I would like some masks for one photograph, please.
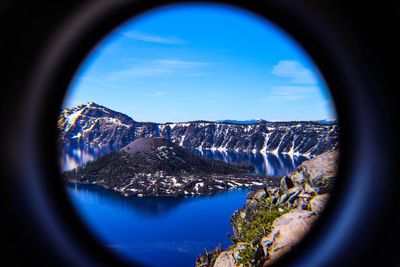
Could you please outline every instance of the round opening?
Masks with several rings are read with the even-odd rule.
[[[293,38],[272,23],[241,9],[213,4],[180,4],[149,11],[117,28],[96,46],[80,67],[68,89],[58,121],[58,143],[60,167],[68,195],[81,218],[103,246],[127,261],[138,261],[151,266],[226,266],[236,264],[264,266],[273,263],[292,248],[307,234],[327,203],[337,172],[339,141],[339,127],[332,97],[322,75],[310,57]]]

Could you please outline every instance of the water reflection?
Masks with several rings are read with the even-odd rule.
[[[195,150],[192,152],[200,156],[216,160],[220,160],[228,163],[241,164],[252,164],[255,168],[255,174],[259,175],[263,175],[271,177],[278,177],[286,175],[293,171],[304,161],[308,159],[307,157],[300,155],[278,154],[255,152],[233,151]],[[90,149],[73,148],[67,149],[65,148],[60,151],[60,162],[62,171],[70,170],[89,161],[91,161],[110,152],[110,150],[89,148]]]
[[[196,197],[142,197],[144,198],[136,197],[122,197],[119,193],[109,190],[97,185],[88,185],[68,184],[67,190],[72,194],[77,195],[86,202],[91,202],[96,201],[111,206],[117,206],[126,210],[134,210],[144,216],[155,217],[161,216],[170,212],[184,202],[196,200]]]
[[[75,168],[87,162],[92,161],[99,157],[112,152],[110,149],[105,149],[89,147],[90,148],[68,147],[62,147],[59,151],[59,158],[60,166],[62,171],[67,171]]]
[[[252,164],[255,168],[255,174],[259,175],[263,175],[271,177],[276,176],[282,176],[286,175],[294,170],[304,161],[309,158],[302,156],[294,156],[286,154],[276,154],[256,152],[230,151],[223,151],[201,150],[194,150],[195,154],[216,160],[221,160],[225,162],[237,164],[244,164],[242,163]]]

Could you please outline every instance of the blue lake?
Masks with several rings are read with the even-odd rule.
[[[87,226],[107,248],[128,260],[138,260],[151,266],[194,266],[196,256],[202,253],[206,248],[209,252],[219,244],[224,248],[230,247],[231,243],[227,236],[228,233],[232,234],[230,218],[234,211],[242,207],[245,203],[247,190],[234,190],[212,196],[177,198],[151,198],[123,197],[116,193],[94,185],[68,185],[67,190],[76,209]],[[238,152],[200,151],[195,152],[202,156],[234,163],[252,163],[255,167],[255,173],[270,176],[280,176],[285,175],[292,171],[307,158],[303,157],[291,157],[287,155],[280,155]],[[85,162],[77,158],[73,159],[79,163]],[[76,153],[74,155],[83,155],[83,153]]]
[[[277,154],[256,152],[234,151],[223,151],[201,150],[194,150],[193,152],[198,155],[216,160],[221,160],[225,162],[236,164],[241,164],[245,163],[253,165],[255,170],[255,174],[260,175],[264,175],[269,177],[282,176],[286,175],[294,170],[304,161],[308,159],[307,157],[303,156],[293,156],[286,154]]]
[[[227,248],[231,244],[226,233],[232,233],[230,222],[230,217],[233,212],[245,204],[247,190],[235,190],[210,197],[168,198],[126,198],[96,186],[84,185],[76,186],[70,185],[67,190],[78,211],[90,230],[98,237],[105,246],[127,259],[137,260],[152,266],[194,266],[196,257],[206,249],[210,250],[221,244],[223,248]]]

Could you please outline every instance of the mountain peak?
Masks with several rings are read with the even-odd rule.
[[[134,128],[136,123],[133,119],[126,115],[90,101],[90,102],[71,108],[66,108],[62,110],[58,120],[58,127],[62,134],[59,139],[61,143],[68,142],[70,146],[75,148],[84,146],[87,147],[111,148],[115,150],[120,148],[127,144],[129,140],[133,140],[135,135]]]
[[[165,138],[161,137],[143,137],[145,138],[140,138],[136,139],[132,142],[120,150],[122,151],[131,154],[138,153],[142,153],[153,154],[157,152],[161,149],[163,148],[174,149],[179,149],[179,147],[175,144],[174,144],[169,140]]]
[[[87,119],[96,118],[107,118],[105,117],[117,119],[124,122],[125,124],[129,124],[134,123],[134,120],[129,117],[129,116],[106,107],[96,103],[92,101],[90,101],[85,104],[81,104],[77,106],[70,108],[64,108],[61,113],[61,115],[79,117]]]
[[[88,101],[86,105],[88,107],[102,108],[109,109],[105,107],[92,101]]]

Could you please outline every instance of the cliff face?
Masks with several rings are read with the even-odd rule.
[[[225,251],[219,251],[206,258],[202,255],[198,256],[197,266],[212,266],[216,267],[233,266],[266,266],[272,263],[289,250],[304,237],[325,206],[329,198],[329,193],[336,175],[338,156],[338,151],[330,151],[305,162],[289,175],[281,178],[279,187],[268,187],[252,191],[248,194],[245,206],[233,214],[231,219],[234,235],[231,239],[234,245]]]
[[[85,105],[81,105],[71,109],[63,109],[58,120],[59,138],[59,144],[61,148],[79,148],[83,149],[94,148],[101,148],[115,151],[120,149],[139,137],[163,137],[180,146],[191,149],[233,150],[244,151],[260,151],[264,152],[298,154],[313,156],[339,147],[339,125],[335,122],[304,121],[300,122],[279,122],[257,121],[246,124],[226,122],[216,122],[200,121],[176,123],[167,123],[161,124],[135,121],[126,115],[91,102]]]
[[[206,122],[196,122],[160,125],[160,134],[171,139],[175,143],[188,148],[229,150],[258,151],[266,152],[287,153],[310,155],[317,155],[331,149],[337,148],[338,144],[338,133],[337,125],[324,125],[317,122],[271,122],[261,121],[256,123],[247,125],[239,124]]]

